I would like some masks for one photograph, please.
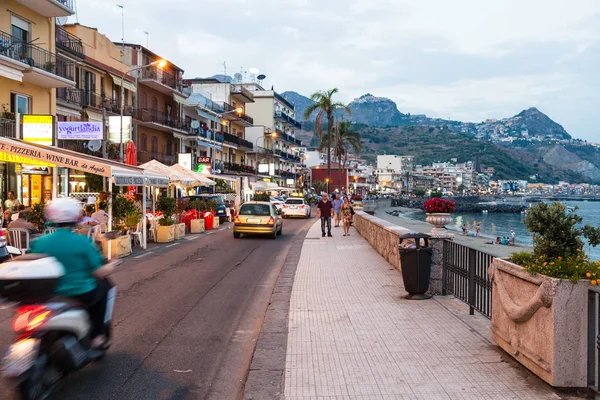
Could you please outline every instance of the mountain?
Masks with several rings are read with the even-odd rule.
[[[512,118],[507,119],[517,125],[528,130],[528,136],[551,137],[562,139],[571,139],[571,137],[561,125],[551,120],[548,116],[541,112],[536,107],[532,107],[523,111]]]
[[[287,91],[282,93],[280,95],[295,106],[296,118],[299,121],[304,121],[303,113],[304,115],[304,110],[314,103],[311,99],[293,91]],[[311,121],[316,117],[317,111],[315,111],[311,116]]]
[[[374,96],[371,94],[366,94],[354,100],[348,105],[351,110],[351,121],[358,123],[376,127],[396,126],[401,125],[406,116],[400,113],[395,103],[391,100],[387,98]]]
[[[539,154],[545,163],[559,168],[573,171],[589,178],[593,181],[596,182],[600,181],[600,169],[596,165],[589,161],[580,159],[580,157],[561,146],[557,145],[550,148],[544,148],[539,150]]]

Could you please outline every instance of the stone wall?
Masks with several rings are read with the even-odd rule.
[[[401,263],[399,251],[399,237],[404,234],[413,232],[406,228],[399,226],[375,216],[369,215],[362,211],[357,211],[353,220],[353,225],[360,234],[370,243],[372,247],[390,263],[396,269],[401,272]],[[432,266],[430,280],[430,293],[437,295],[442,294],[443,241],[447,239],[452,239],[453,235],[433,235],[430,244],[433,249]]]

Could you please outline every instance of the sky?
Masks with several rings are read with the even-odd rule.
[[[142,44],[184,69],[186,78],[211,76],[224,73],[224,61],[228,76],[254,68],[267,76],[263,86],[281,92],[292,90],[307,96],[317,90],[339,87],[340,92],[338,100],[348,102],[366,93],[393,99],[401,112],[475,122],[490,118],[510,117],[529,107],[536,107],[560,124],[574,137],[600,143],[600,120],[597,116],[600,103],[600,0],[168,0],[113,0],[103,1],[77,0],[77,22],[95,27],[114,41],[120,41],[122,36],[121,9],[116,4],[123,5],[125,41]]]

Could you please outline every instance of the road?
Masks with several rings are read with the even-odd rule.
[[[194,239],[154,248],[148,255],[136,258],[129,257],[113,276],[119,292],[115,308],[113,345],[105,359],[69,376],[55,397],[62,400],[81,399],[240,399],[254,348],[271,294],[294,237],[313,220],[284,220],[284,234],[275,240],[264,238],[250,238],[234,239],[228,225],[211,234],[195,235]],[[12,312],[5,304],[0,304],[0,349],[6,349],[12,337],[11,326]],[[4,380],[0,384],[0,400],[12,399]]]

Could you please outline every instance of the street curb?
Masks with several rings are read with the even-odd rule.
[[[243,396],[243,400],[274,400],[283,398],[288,332],[289,308],[291,295],[297,267],[299,262],[304,240],[310,228],[315,222],[311,219],[296,236],[293,241],[272,293],[269,305],[266,312],[249,369]]]

